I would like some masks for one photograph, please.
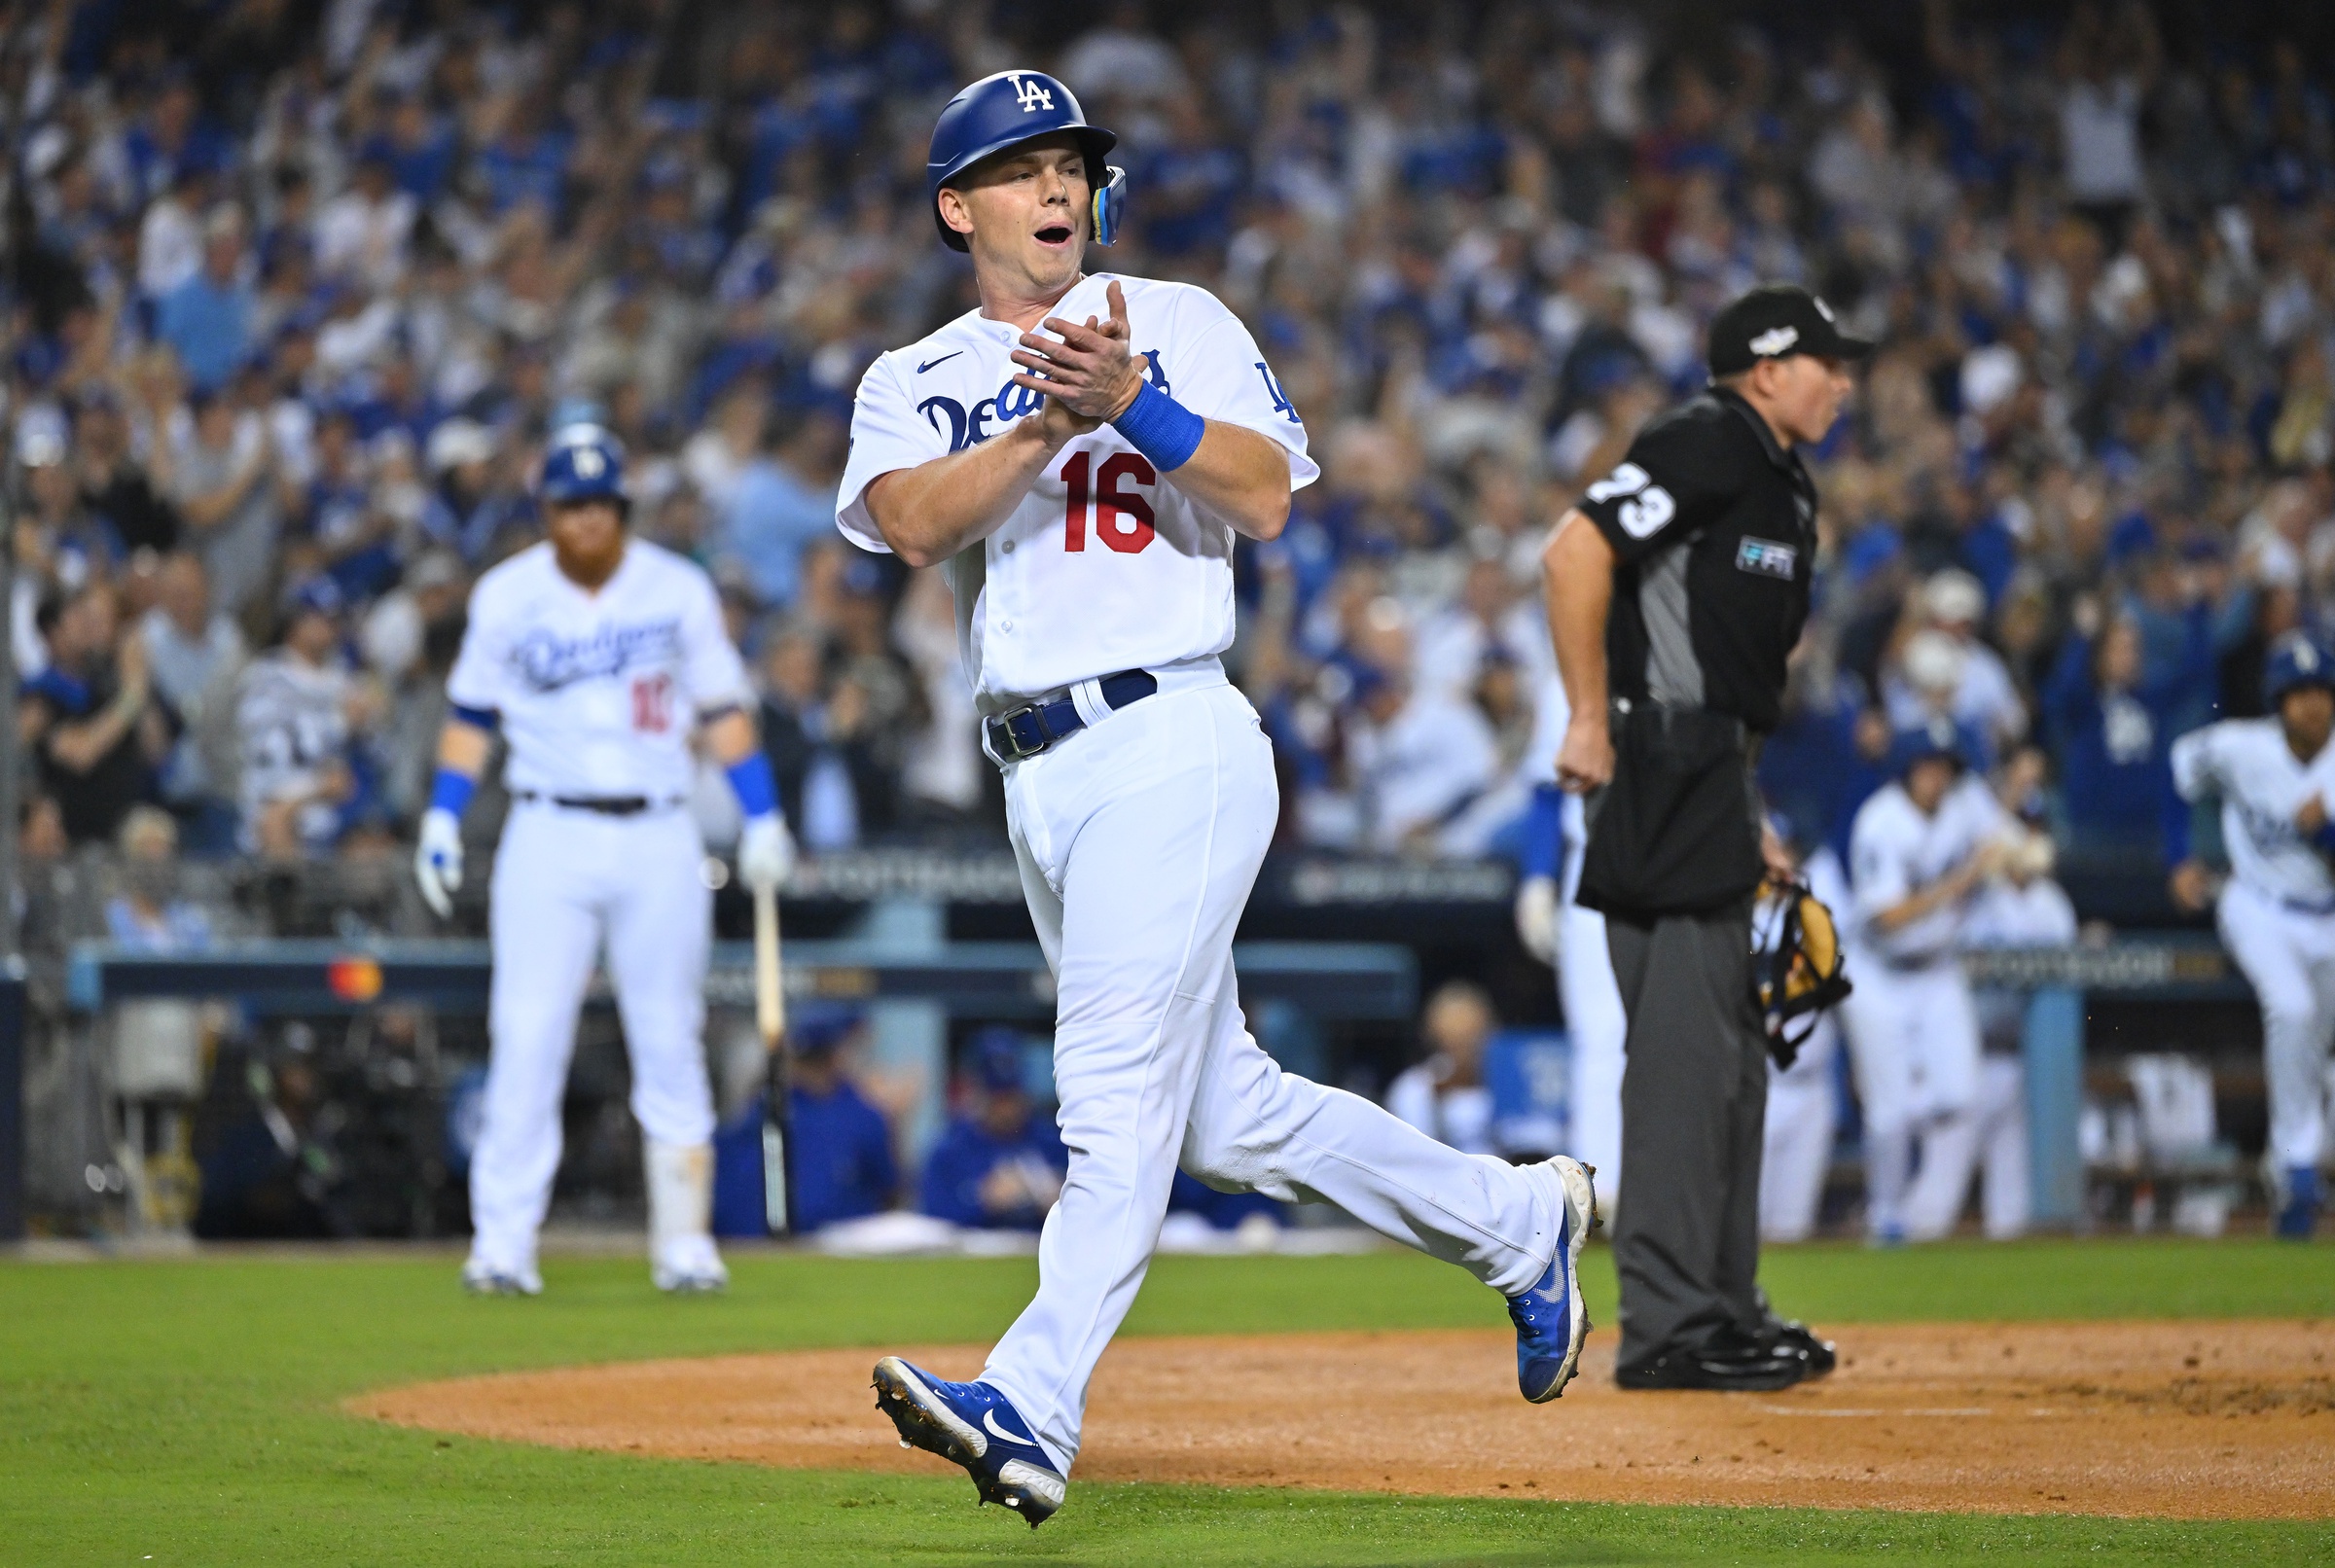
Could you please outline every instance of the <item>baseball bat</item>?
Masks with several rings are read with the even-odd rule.
[[[766,1222],[772,1235],[793,1234],[794,1195],[790,1165],[791,1129],[780,939],[775,890],[768,887],[753,891],[756,1021],[766,1052],[766,1111],[762,1138],[764,1162]]]

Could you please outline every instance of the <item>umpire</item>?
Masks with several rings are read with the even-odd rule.
[[[1843,335],[1824,302],[1800,287],[1768,284],[1726,306],[1709,327],[1709,388],[1647,425],[1621,463],[1560,520],[1544,555],[1547,610],[1571,715],[1556,766],[1562,787],[1585,794],[1590,831],[1578,900],[1606,915],[1610,953],[1629,1021],[1623,1094],[1623,1162],[1628,1188],[1613,1238],[1622,1295],[1617,1381],[1625,1388],[1775,1389],[1829,1370],[1832,1351],[1804,1328],[1773,1317],[1756,1284],[1757,1214],[1767,1080],[1766,1041],[1749,987],[1750,902],[1766,868],[1786,869],[1781,848],[1765,830],[1752,771],[1759,740],[1778,723],[1787,660],[1809,612],[1817,495],[1795,448],[1828,433],[1870,343]]]

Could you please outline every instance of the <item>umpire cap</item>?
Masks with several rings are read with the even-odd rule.
[[[2265,663],[2264,699],[2266,707],[2275,711],[2287,692],[2303,686],[2316,686],[2335,691],[2335,659],[2305,631],[2291,631],[2281,636],[2271,647]]]
[[[1720,310],[1710,323],[1707,338],[1707,364],[1713,377],[1747,372],[1760,359],[1803,354],[1825,358],[1854,360],[1869,356],[1875,344],[1840,332],[1832,308],[1814,294],[1797,285],[1777,283],[1758,286]]]
[[[543,462],[538,487],[542,500],[554,504],[570,504],[602,499],[625,503],[623,445],[614,435],[596,424],[572,424],[554,432]]]
[[[943,110],[935,125],[927,157],[928,199],[944,244],[963,253],[969,249],[966,237],[949,227],[939,214],[938,194],[979,161],[1037,138],[1065,131],[1075,133],[1086,158],[1094,196],[1095,240],[1103,245],[1113,241],[1125,187],[1124,171],[1113,168],[1103,177],[1103,160],[1119,140],[1113,131],[1089,125],[1075,96],[1060,81],[1035,70],[1008,70],[979,80],[960,90]]]

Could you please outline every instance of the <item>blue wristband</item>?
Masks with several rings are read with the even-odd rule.
[[[1161,472],[1170,472],[1186,463],[1197,449],[1204,434],[1205,421],[1146,380],[1140,385],[1133,401],[1112,423],[1119,434]]]
[[[478,780],[449,766],[440,766],[434,775],[430,801],[430,808],[446,810],[458,819],[462,816],[476,790]]]
[[[726,773],[744,816],[749,820],[774,813],[778,807],[776,785],[768,755],[758,749],[726,768]]]

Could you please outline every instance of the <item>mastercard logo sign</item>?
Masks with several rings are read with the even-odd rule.
[[[333,995],[341,1000],[359,1003],[373,1001],[380,994],[383,983],[382,970],[375,959],[359,956],[335,959],[328,964],[326,972],[327,984]]]

